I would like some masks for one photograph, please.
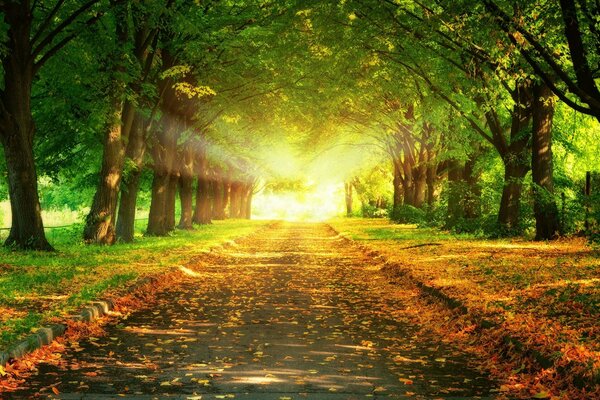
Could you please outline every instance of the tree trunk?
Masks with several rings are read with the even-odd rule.
[[[518,84],[515,99],[515,103],[511,117],[510,143],[506,146],[500,146],[504,151],[499,151],[505,168],[504,185],[498,218],[498,222],[504,234],[518,232],[520,219],[520,201],[523,183],[523,179],[530,168],[530,153],[529,142],[531,131],[527,129],[531,117],[532,93],[532,86],[530,81],[525,81]]]
[[[462,174],[460,162],[454,159],[448,160],[448,173],[447,177],[448,181],[448,201],[446,222],[445,224],[446,228],[453,228],[463,216],[463,209],[461,204],[462,194],[462,181],[461,183]]]
[[[198,177],[197,182],[196,201],[193,219],[196,224],[211,224],[211,190],[208,167],[208,161],[204,153],[197,155],[197,173]]]
[[[253,191],[254,189],[252,184],[249,184],[249,186],[247,192],[245,206],[244,212],[244,216],[242,216],[246,219],[251,219],[252,215],[252,207]]]
[[[173,173],[177,141],[179,134],[179,122],[171,115],[165,115],[162,122],[162,129],[157,130],[152,149],[154,175],[152,187],[152,194],[148,225],[146,234],[156,236],[163,236],[173,229],[175,224],[174,211],[175,196],[177,183],[171,181],[172,176],[177,177]]]
[[[240,181],[235,180],[231,182],[230,193],[230,206],[229,217],[234,219],[241,218],[241,189],[242,189]]]
[[[207,177],[203,175],[199,175],[197,181],[196,202],[195,209],[193,219],[194,223],[206,225],[207,224],[211,224],[210,208],[211,200],[210,187],[210,183]]]
[[[405,205],[409,205],[414,206],[415,195],[415,191],[414,182],[412,178],[413,177],[408,178],[404,177],[406,178],[402,180],[403,192],[403,204]]]
[[[348,181],[344,182],[345,199],[346,211],[346,216],[350,217],[353,213],[353,192],[352,183],[351,181]]]
[[[534,211],[536,222],[536,240],[549,240],[554,239],[559,235],[560,225],[557,207],[554,196],[553,171],[552,140],[552,123],[554,112],[554,96],[551,90],[545,85],[540,84],[535,86],[534,93],[532,139],[532,168]]]
[[[174,173],[169,176],[169,180],[167,188],[167,194],[165,208],[165,227],[167,232],[170,232],[174,230],[176,225],[176,207],[177,191],[179,180],[179,175]]]
[[[224,193],[223,195],[224,186],[223,179],[217,176],[212,183],[212,189],[213,193],[212,198],[214,199],[213,210],[213,219],[217,220],[221,220],[225,219]]]
[[[520,201],[522,190],[523,180],[528,171],[529,166],[510,159],[505,162],[504,185],[502,194],[498,219],[499,224],[509,233],[519,228],[520,214]]]
[[[153,236],[163,236],[167,234],[166,224],[165,222],[166,214],[165,212],[166,206],[169,175],[165,170],[157,169],[155,166],[152,185],[151,202],[147,229],[145,234]]]
[[[193,147],[188,143],[183,150],[181,155],[179,171],[180,171],[179,186],[179,191],[181,206],[181,215],[178,227],[182,229],[190,230],[193,229],[193,193],[194,171],[194,160]]]
[[[428,166],[427,171],[426,181],[427,189],[427,204],[430,209],[432,209],[436,200],[435,189],[437,177],[437,168],[438,168],[437,164],[432,164]]]
[[[393,191],[393,205],[392,220],[400,209],[402,205],[404,195],[403,191],[403,187],[402,180],[403,180],[402,173],[402,168],[397,160],[394,160]]]
[[[135,219],[136,215],[137,199],[142,171],[141,169],[136,169],[129,173],[121,192],[116,229],[117,240],[127,243],[134,241],[135,229]]]
[[[137,199],[142,171],[146,145],[145,140],[146,124],[142,115],[137,112],[132,127],[126,151],[126,160],[130,161],[130,167],[126,174],[124,174],[120,199],[116,229],[117,239],[127,243],[132,242],[134,238],[135,228],[135,222]]]
[[[225,177],[222,180],[223,187],[222,196],[221,211],[224,220],[225,219],[229,216],[228,215],[226,211],[227,209],[230,205],[230,200],[231,182],[229,178]]]
[[[126,6],[116,8],[117,12],[115,29],[116,33],[115,54],[113,54],[114,68],[112,72],[111,95],[111,110],[104,138],[102,163],[100,178],[90,211],[86,218],[83,236],[87,243],[112,244],[116,241],[115,225],[116,221],[116,211],[125,153],[125,148],[135,113],[134,106],[131,102],[123,100],[126,86],[121,77],[125,70],[125,54],[129,37],[127,20],[128,10]]]
[[[427,178],[427,169],[426,165],[422,164],[417,167],[413,175],[413,200],[412,205],[417,208],[422,208],[425,203],[426,198]]]
[[[12,216],[11,229],[5,245],[26,249],[49,251],[53,250],[46,238],[43,225],[37,185],[37,175],[33,151],[33,143],[35,128],[31,110],[31,90],[35,74],[30,42],[31,16],[28,3],[5,5],[4,18],[9,25],[8,38],[5,42],[6,47],[2,60],[4,84],[0,100],[0,140],[3,146],[8,174],[8,184]]]

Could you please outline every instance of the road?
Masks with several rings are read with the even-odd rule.
[[[325,224],[283,223],[240,242],[217,256],[200,256],[184,268],[187,273],[181,284],[160,294],[157,304],[151,309],[134,313],[108,328],[108,335],[76,343],[64,354],[60,365],[42,365],[23,390],[7,396],[14,399],[36,396],[43,398],[88,399],[130,398],[141,399],[256,399],[267,400],[312,399],[377,399],[486,398],[495,385],[470,365],[469,358],[432,334],[424,334],[402,314],[402,310],[413,305],[414,288],[395,288],[396,296],[382,296],[383,291],[393,290],[380,276],[376,262],[340,238]]]

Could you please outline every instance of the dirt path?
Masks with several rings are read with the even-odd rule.
[[[11,394],[8,398],[26,398],[34,394],[71,399],[139,398],[224,399],[279,399],[442,398],[486,397],[493,384],[469,367],[466,357],[440,341],[416,335],[417,329],[401,319],[390,317],[390,311],[410,306],[399,296],[396,301],[384,300],[369,282],[375,279],[377,266],[373,261],[335,237],[332,231],[324,224],[282,224],[231,248],[208,266],[188,266],[189,276],[182,285],[160,295],[159,304],[150,311],[136,313],[108,330],[107,336],[81,342],[66,353],[60,366],[41,365],[39,374],[30,379],[27,390]],[[57,397],[51,389],[52,385],[61,393]]]

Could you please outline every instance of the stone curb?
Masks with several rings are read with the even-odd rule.
[[[459,299],[450,296],[437,287],[428,285],[417,278],[406,268],[398,264],[388,262],[385,256],[378,251],[373,249],[366,245],[356,241],[348,235],[339,232],[332,226],[328,224],[329,228],[339,237],[350,244],[358,248],[370,257],[379,258],[383,261],[382,271],[388,275],[393,270],[396,276],[402,275],[414,284],[424,293],[440,301],[448,307],[461,315],[468,315],[473,318],[479,330],[489,329],[498,326],[497,322],[491,321],[471,310]],[[509,335],[504,335],[502,343],[501,354],[507,356],[512,352],[516,352],[523,357],[531,357],[540,367],[546,369],[554,365],[552,359],[535,349],[530,349],[519,339]],[[583,387],[587,383],[597,384],[600,383],[600,377],[591,380],[580,375],[576,375],[572,374],[574,382]],[[569,371],[563,369],[562,373],[569,374]]]
[[[49,344],[57,338],[64,335],[67,327],[63,324],[54,324],[42,327],[21,341],[8,346],[6,350],[0,349],[0,366],[4,366],[12,360],[20,358],[44,346]],[[69,318],[70,320],[90,323],[105,315],[108,315],[114,308],[114,303],[110,300],[102,300],[92,301],[89,305],[81,309],[79,313]],[[218,252],[225,249],[237,246],[237,241],[245,239],[262,231],[274,228],[280,222],[273,222],[248,234],[238,237],[210,247],[202,253]],[[165,271],[156,275],[145,277],[135,281],[129,286],[125,287],[121,293],[123,296],[135,292],[143,285],[157,281],[159,276],[169,271]]]

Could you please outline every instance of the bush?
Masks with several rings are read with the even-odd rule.
[[[367,218],[386,218],[388,215],[388,210],[380,208],[367,204],[363,204],[361,211],[362,217]]]
[[[390,217],[391,220],[398,223],[415,224],[424,224],[426,221],[426,211],[415,207],[410,205],[402,205],[392,210]]]

